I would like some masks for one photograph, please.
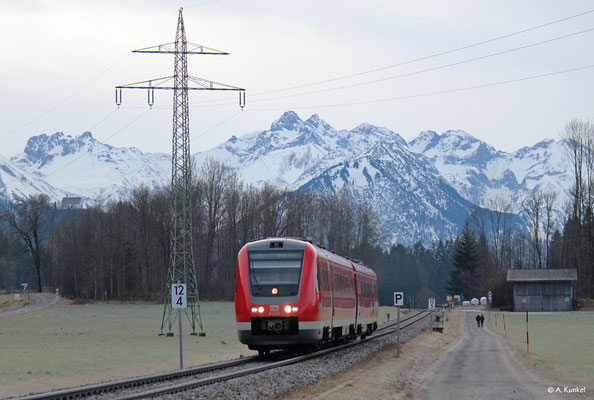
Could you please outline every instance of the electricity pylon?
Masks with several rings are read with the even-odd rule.
[[[122,89],[148,89],[148,106],[154,105],[154,90],[173,90],[172,174],[171,183],[171,247],[167,285],[160,336],[167,327],[167,336],[173,336],[172,327],[178,314],[172,313],[171,296],[171,283],[186,283],[188,307],[184,311],[192,327],[192,335],[197,335],[196,326],[200,327],[200,336],[205,336],[200,312],[199,295],[193,251],[191,182],[192,178],[189,129],[189,113],[188,94],[189,90],[223,90],[239,92],[239,105],[243,108],[245,104],[245,89],[187,75],[187,54],[227,55],[230,53],[187,42],[182,13],[183,8],[180,7],[175,42],[134,50],[135,53],[175,54],[174,71],[173,76],[143,81],[116,87],[116,105],[120,105],[122,101]],[[173,79],[173,87],[166,85]],[[190,81],[196,86],[188,86]]]

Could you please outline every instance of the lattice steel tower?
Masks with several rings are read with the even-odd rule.
[[[205,336],[200,312],[199,295],[193,251],[192,202],[191,196],[192,170],[190,147],[188,94],[189,90],[216,90],[239,91],[239,105],[243,108],[245,104],[245,89],[190,76],[187,69],[187,54],[229,55],[229,53],[187,42],[182,13],[183,8],[180,7],[175,42],[145,48],[132,51],[139,53],[175,54],[174,76],[138,82],[116,87],[116,105],[120,105],[122,101],[122,89],[148,89],[148,102],[151,107],[154,103],[154,90],[173,90],[173,125],[172,148],[171,205],[171,248],[167,286],[160,335],[167,328],[167,336],[173,336],[172,327],[178,314],[172,313],[171,300],[171,283],[185,283],[187,288],[187,306],[185,313],[192,327],[192,335],[197,335],[196,327],[199,327],[201,336]],[[166,85],[173,80],[173,87]],[[197,86],[189,86],[190,81]]]

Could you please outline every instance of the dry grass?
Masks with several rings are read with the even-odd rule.
[[[20,307],[30,303],[28,296],[26,294],[22,296],[20,301],[14,301],[14,294],[2,294],[0,297],[0,312],[6,311],[12,309]]]
[[[0,398],[139,375],[179,368],[179,353],[177,329],[174,337],[158,336],[163,309],[162,305],[91,304],[87,305],[58,305],[36,312],[0,319]],[[207,337],[190,336],[188,323],[184,325],[184,367],[233,358],[253,353],[237,340],[234,307],[232,302],[204,302],[201,311]]]
[[[573,313],[533,313],[529,314],[530,365],[537,373],[550,381],[551,385],[582,385],[591,386],[594,373],[594,350],[593,341],[594,313],[571,312]],[[506,313],[505,318],[507,333],[506,339],[514,351],[518,359],[526,363],[526,322],[524,313]],[[489,327],[500,334],[505,335],[502,314],[491,313]]]
[[[287,397],[291,400],[312,399],[333,399],[342,400],[367,398],[372,399],[409,399],[422,398],[421,376],[446,354],[448,350],[460,341],[463,335],[464,312],[455,311],[447,313],[448,319],[445,323],[444,333],[431,333],[427,330],[414,337],[401,346],[400,358],[395,357],[395,346],[389,346],[366,361],[346,371],[335,377],[321,380],[318,384],[301,390]],[[385,322],[382,318],[380,312],[380,322]]]

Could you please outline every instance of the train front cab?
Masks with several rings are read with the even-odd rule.
[[[249,243],[243,247],[238,256],[237,285],[235,304],[239,340],[251,349],[263,352],[277,348],[301,347],[305,345],[315,345],[321,341],[323,332],[320,323],[320,306],[318,300],[316,268],[317,255],[313,246],[309,243],[293,239],[267,239]]]

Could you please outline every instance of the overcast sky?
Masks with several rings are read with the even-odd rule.
[[[236,94],[203,91],[190,93],[192,153],[208,149],[232,137],[266,128],[286,110],[295,110],[304,120],[315,112],[337,129],[351,129],[364,122],[389,128],[409,141],[425,129],[440,133],[450,129],[462,129],[501,150],[512,151],[547,138],[557,139],[565,123],[572,118],[591,120],[594,116],[594,67],[517,82],[460,90],[554,73],[594,65],[594,31],[582,32],[594,27],[593,1],[499,1],[310,0],[289,1],[267,0],[191,0],[179,2],[161,0],[97,1],[65,0],[0,0],[1,71],[0,104],[0,155],[8,157],[22,151],[29,136],[59,132],[76,136],[90,129],[95,137],[114,146],[134,146],[147,152],[171,152],[171,92],[157,91],[155,108],[147,112],[146,91],[124,91],[122,108],[115,112],[114,86],[173,74],[173,55],[132,54],[130,50],[174,41],[178,9],[182,5],[188,41],[230,52],[230,56],[189,55],[189,75],[243,87],[247,89],[247,107],[240,113]],[[425,57],[511,34],[583,13],[587,14],[526,32],[437,57]],[[297,86],[302,88],[278,91]]]

